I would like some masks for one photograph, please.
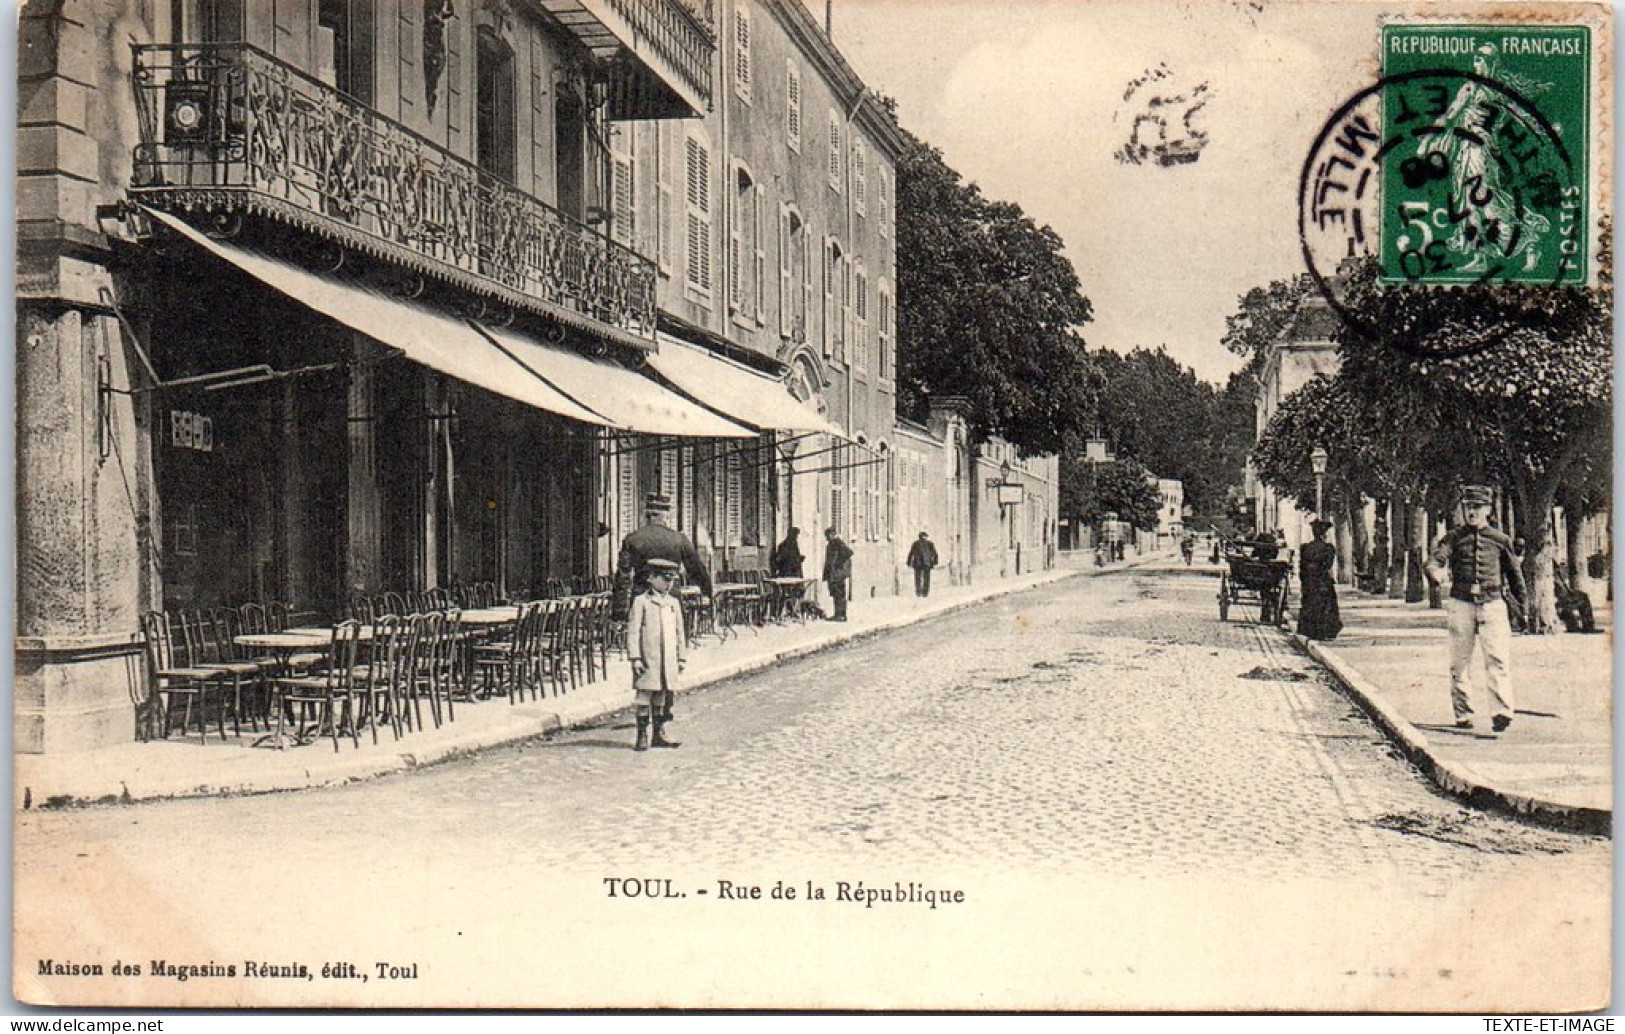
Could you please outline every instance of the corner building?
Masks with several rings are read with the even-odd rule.
[[[758,441],[760,433],[699,404],[655,375],[660,296],[669,295],[653,244],[617,221],[616,127],[697,126],[714,121],[717,14],[698,0],[58,0],[24,5],[19,22],[18,479],[17,750],[84,749],[134,739],[146,686],[138,627],[144,611],[280,600],[302,617],[335,618],[353,595],[492,581],[514,595],[588,586],[609,573],[631,457]],[[790,423],[811,422],[783,386],[763,378],[762,405]]]

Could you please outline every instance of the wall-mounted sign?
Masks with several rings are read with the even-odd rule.
[[[170,411],[171,447],[190,449],[203,452],[212,452],[214,448],[214,431],[212,418],[200,414],[183,411]]]
[[[1011,506],[1023,504],[1025,498],[1025,487],[1019,483],[1001,483],[996,486],[998,504],[1002,506]]]

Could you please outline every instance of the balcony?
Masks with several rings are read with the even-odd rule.
[[[537,7],[551,15],[610,69],[610,117],[614,120],[702,116],[709,110],[712,98],[712,61],[715,50],[715,32],[712,16],[712,0],[531,0]]]
[[[135,49],[134,77],[141,141],[135,152],[131,197],[147,205],[175,213],[267,216],[523,310],[535,311],[645,347],[654,347],[656,270],[653,262],[454,156],[420,136],[253,47],[241,44],[140,46]]]

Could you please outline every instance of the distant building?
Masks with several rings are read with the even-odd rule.
[[[1182,481],[1176,479],[1158,478],[1156,484],[1160,499],[1156,534],[1159,545],[1166,545],[1182,536],[1184,532],[1183,514],[1184,508],[1184,491]]]
[[[1334,336],[1337,317],[1321,293],[1313,292],[1306,296],[1267,354],[1258,377],[1258,391],[1255,402],[1257,436],[1261,437],[1282,401],[1317,376],[1334,376],[1340,366]],[[1254,518],[1258,529],[1279,530],[1285,533],[1287,545],[1294,547],[1311,538],[1308,527],[1309,516],[1298,508],[1298,500],[1280,494],[1259,480],[1249,464],[1246,474],[1246,490],[1254,505]]]

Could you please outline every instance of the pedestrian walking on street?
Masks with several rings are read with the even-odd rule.
[[[646,751],[649,747],[676,748],[681,744],[666,739],[662,730],[669,717],[672,696],[686,663],[686,638],[681,604],[672,591],[680,567],[676,562],[654,557],[643,568],[645,588],[632,602],[628,616],[626,649],[633,671],[636,702],[636,751]]]
[[[1485,486],[1467,486],[1462,495],[1464,522],[1451,530],[1436,544],[1425,572],[1433,584],[1449,583],[1446,605],[1449,630],[1451,697],[1456,727],[1473,728],[1473,705],[1470,689],[1470,669],[1476,646],[1481,644],[1485,658],[1486,686],[1492,708],[1492,733],[1502,733],[1512,722],[1516,707],[1510,666],[1511,636],[1507,599],[1502,596],[1504,586],[1516,606],[1523,607],[1526,599],[1522,573],[1515,561],[1512,541],[1506,534],[1488,525],[1493,492]]]
[[[828,584],[834,610],[829,620],[846,622],[848,596],[852,574],[852,564],[853,550],[839,537],[836,528],[831,527],[826,530],[826,549],[823,572],[823,578]]]
[[[917,597],[925,597],[929,595],[932,569],[938,565],[939,559],[936,548],[929,538],[927,532],[921,531],[916,541],[912,544],[906,560],[907,564],[914,572],[915,590]]]
[[[1310,522],[1314,540],[1303,546],[1299,555],[1301,603],[1297,630],[1299,634],[1318,640],[1331,640],[1337,636],[1342,627],[1334,578],[1337,548],[1327,541],[1327,533],[1333,525],[1323,518]]]
[[[804,556],[799,548],[799,528],[791,527],[788,532],[786,538],[775,547],[770,560],[770,568],[774,577],[793,578],[803,577]]]

